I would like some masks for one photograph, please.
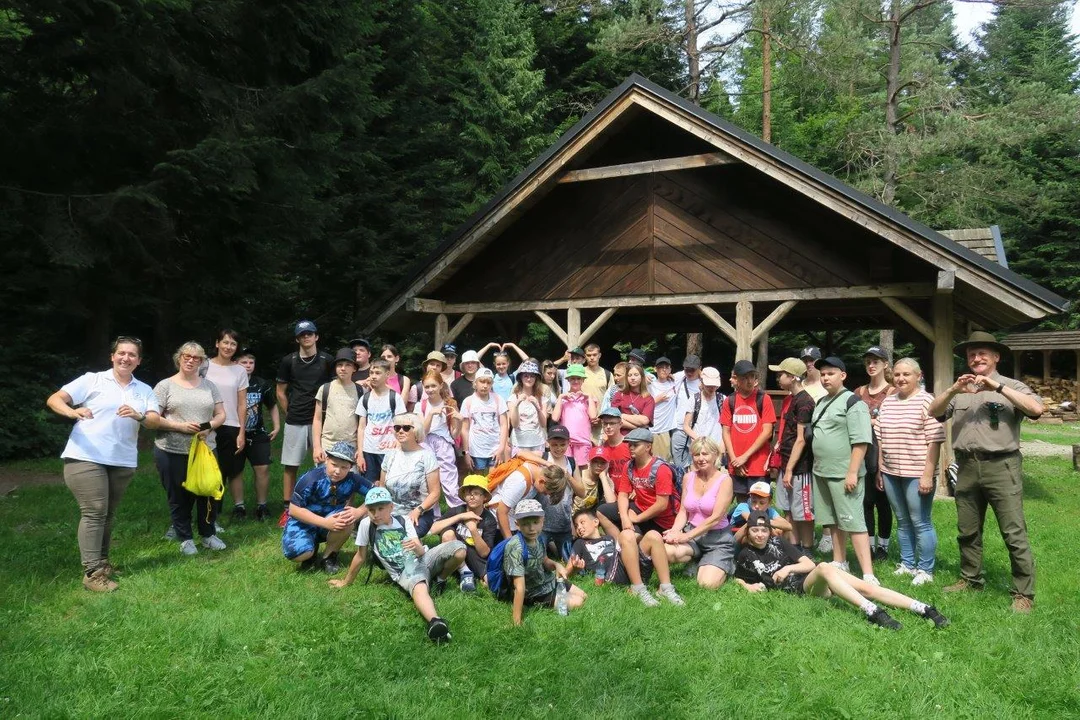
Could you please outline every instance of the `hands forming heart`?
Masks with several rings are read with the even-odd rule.
[[[954,391],[958,393],[966,393],[971,394],[996,389],[990,386],[991,380],[987,377],[969,373],[959,376],[953,387]]]

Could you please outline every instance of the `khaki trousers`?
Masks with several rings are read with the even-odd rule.
[[[64,460],[64,479],[79,505],[81,514],[78,530],[78,539],[83,567],[87,572],[91,572],[108,560],[113,517],[123,495],[135,472],[134,468],[107,466],[85,461]]]

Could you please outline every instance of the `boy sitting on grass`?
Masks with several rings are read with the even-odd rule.
[[[751,511],[747,524],[749,544],[741,549],[736,558],[736,582],[750,592],[760,592],[771,589],[778,589],[796,595],[808,594],[825,598],[834,595],[863,611],[871,624],[898,631],[902,626],[874,601],[890,606],[908,610],[925,619],[932,621],[936,628],[944,628],[950,623],[936,608],[887,588],[864,581],[828,563],[817,564],[782,537],[773,536],[768,515],[762,511]]]
[[[633,530],[622,531],[618,539],[601,533],[600,523],[593,508],[575,511],[573,518],[574,526],[578,539],[574,542],[569,563],[569,573],[595,573],[597,585],[607,582],[624,585],[648,607],[656,607],[661,603],[651,594],[645,583],[653,574],[654,558],[662,557],[666,561],[666,550],[663,542],[650,535],[641,541],[641,553]]]
[[[494,510],[485,506],[491,497],[487,484],[486,476],[473,474],[465,477],[461,485],[460,496],[465,501],[465,505],[449,510],[443,519],[432,524],[430,534],[440,534],[443,542],[459,540],[466,545],[465,564],[459,569],[460,589],[464,592],[475,592],[476,575],[485,578],[487,557],[501,538],[498,521]]]
[[[567,578],[567,571],[561,564],[548,558],[539,538],[543,530],[545,511],[538,501],[531,499],[523,499],[515,505],[514,516],[523,544],[512,537],[505,547],[502,567],[504,576],[513,581],[512,600],[512,619],[515,626],[521,626],[524,605],[554,607],[556,596],[556,583]],[[573,610],[583,605],[588,596],[579,588],[570,584],[567,600],[568,609]]]
[[[282,546],[285,557],[297,563],[302,570],[311,569],[321,561],[326,572],[332,574],[339,572],[338,550],[348,537],[353,524],[364,515],[364,510],[347,504],[355,493],[365,493],[370,487],[364,478],[354,471],[355,446],[348,442],[342,441],[336,443],[325,453],[326,463],[305,473],[295,485],[288,510],[289,515],[282,537]],[[317,556],[319,545],[325,541],[326,547],[322,557]]]
[[[375,558],[395,583],[410,596],[418,611],[427,623],[427,636],[437,644],[450,641],[451,637],[447,622],[438,616],[432,599],[430,586],[434,577],[434,594],[441,594],[445,588],[447,578],[466,560],[466,546],[456,539],[428,549],[417,537],[416,530],[409,516],[392,515],[392,496],[384,487],[375,487],[368,492],[365,500],[368,516],[361,519],[356,539],[357,548],[345,578],[329,580],[330,587],[340,588],[351,585],[367,557],[369,543]]]

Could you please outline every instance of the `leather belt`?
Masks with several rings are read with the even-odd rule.
[[[955,450],[954,453],[957,459],[962,460],[973,459],[983,461],[1001,459],[1019,454],[1019,450],[1001,451],[989,451],[975,450],[969,451],[959,450]]]

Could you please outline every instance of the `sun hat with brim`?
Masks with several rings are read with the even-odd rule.
[[[622,440],[627,443],[638,442],[644,442],[653,443],[653,436],[651,431],[647,428],[638,428],[629,432]]]
[[[969,347],[987,347],[1002,355],[1010,352],[1010,348],[1006,345],[997,341],[995,337],[991,334],[983,331],[973,331],[967,340],[954,346],[954,354],[964,358]]]
[[[366,493],[364,504],[370,506],[381,504],[392,503],[393,499],[388,490],[383,487],[373,487]]]
[[[770,365],[769,370],[775,372],[784,372],[793,376],[800,378],[804,377],[806,373],[806,365],[802,360],[792,357],[783,359],[778,365]]]
[[[545,516],[545,512],[543,507],[537,500],[529,499],[523,499],[515,506],[514,515],[515,520],[537,517],[541,518]]]
[[[531,374],[539,376],[540,372],[539,367],[536,362],[529,360],[522,362],[517,369],[516,374],[520,375],[524,373]]]
[[[445,356],[442,352],[438,351],[431,351],[427,356],[425,360],[425,364],[428,362],[435,361],[441,363],[443,366],[444,371],[447,366],[447,361]]]
[[[584,366],[577,364],[572,364],[566,369],[565,377],[569,379],[574,378],[586,379],[587,377]]]
[[[354,350],[350,348],[342,348],[337,351],[335,358],[335,366],[340,362],[347,362],[351,363],[355,366],[357,365]]]
[[[326,455],[351,463],[355,463],[356,452],[356,448],[353,444],[346,441],[337,441],[326,451]]]
[[[460,356],[459,360],[462,365],[469,362],[475,362],[479,363],[479,357],[476,351],[472,350],[467,350]]]
[[[490,497],[491,493],[488,487],[488,480],[486,476],[477,474],[473,474],[465,477],[462,482],[460,490],[463,492],[470,487],[480,488]]]

